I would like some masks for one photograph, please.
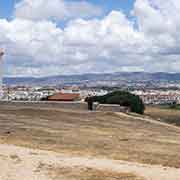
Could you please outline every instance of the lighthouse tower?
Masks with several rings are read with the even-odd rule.
[[[3,91],[2,87],[3,83],[3,60],[4,52],[1,48],[0,50],[0,99],[1,99],[3,95]]]

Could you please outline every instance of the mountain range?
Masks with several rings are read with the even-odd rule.
[[[117,84],[121,84],[123,82],[130,82],[134,83],[139,82],[152,82],[150,81],[157,82],[166,82],[173,81],[175,82],[180,81],[180,73],[168,73],[160,72],[156,73],[136,72],[120,72],[116,73],[112,73],[92,74],[70,75],[62,75],[43,77],[38,77],[40,78],[34,77],[4,77],[2,82],[6,85],[27,85],[31,86],[34,85],[38,86],[57,85],[69,85],[76,84],[74,85],[93,84],[93,85],[100,84],[106,84],[107,82],[107,85],[113,82]]]

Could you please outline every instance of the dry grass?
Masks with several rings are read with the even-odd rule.
[[[151,117],[160,121],[166,122],[172,124],[177,125],[175,126],[180,126],[180,110],[179,110],[164,108],[156,106],[152,107],[154,106],[147,106],[145,113],[147,115]]]
[[[44,167],[44,170],[48,172],[48,175],[51,179],[56,180],[61,180],[59,179],[68,180],[143,180],[143,178],[137,176],[131,173],[118,173],[107,171],[103,171],[97,170],[90,168],[82,168],[78,167],[74,168],[63,168],[65,167],[60,168],[48,167]]]
[[[150,164],[161,164],[167,166],[180,167],[180,130],[174,129],[170,127],[167,127],[127,117],[123,117],[110,113],[102,113],[80,112],[51,109],[44,109],[16,107],[4,106],[0,106],[0,142],[24,146],[28,147],[48,150],[79,155],[86,155],[110,158]]]
[[[10,155],[10,159],[14,161],[16,163],[20,163],[21,161],[21,160],[15,153],[14,155]]]

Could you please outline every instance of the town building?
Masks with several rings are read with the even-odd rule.
[[[80,94],[76,93],[65,93],[59,92],[61,93],[57,93],[51,96],[48,96],[47,99],[49,101],[80,101],[81,97],[80,99]]]

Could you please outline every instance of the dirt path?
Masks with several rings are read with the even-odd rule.
[[[0,162],[1,166],[0,171],[0,180],[52,180],[47,175],[45,171],[41,169],[42,165],[50,166],[55,168],[62,167],[67,167],[74,168],[76,167],[91,168],[104,171],[109,171],[123,173],[132,173],[138,176],[143,177],[147,180],[180,180],[180,169],[171,168],[167,167],[146,165],[136,163],[132,163],[123,161],[118,161],[107,159],[98,159],[90,157],[73,157],[69,155],[61,154],[56,153],[48,151],[34,150],[27,148],[19,147],[12,145],[0,144]]]

